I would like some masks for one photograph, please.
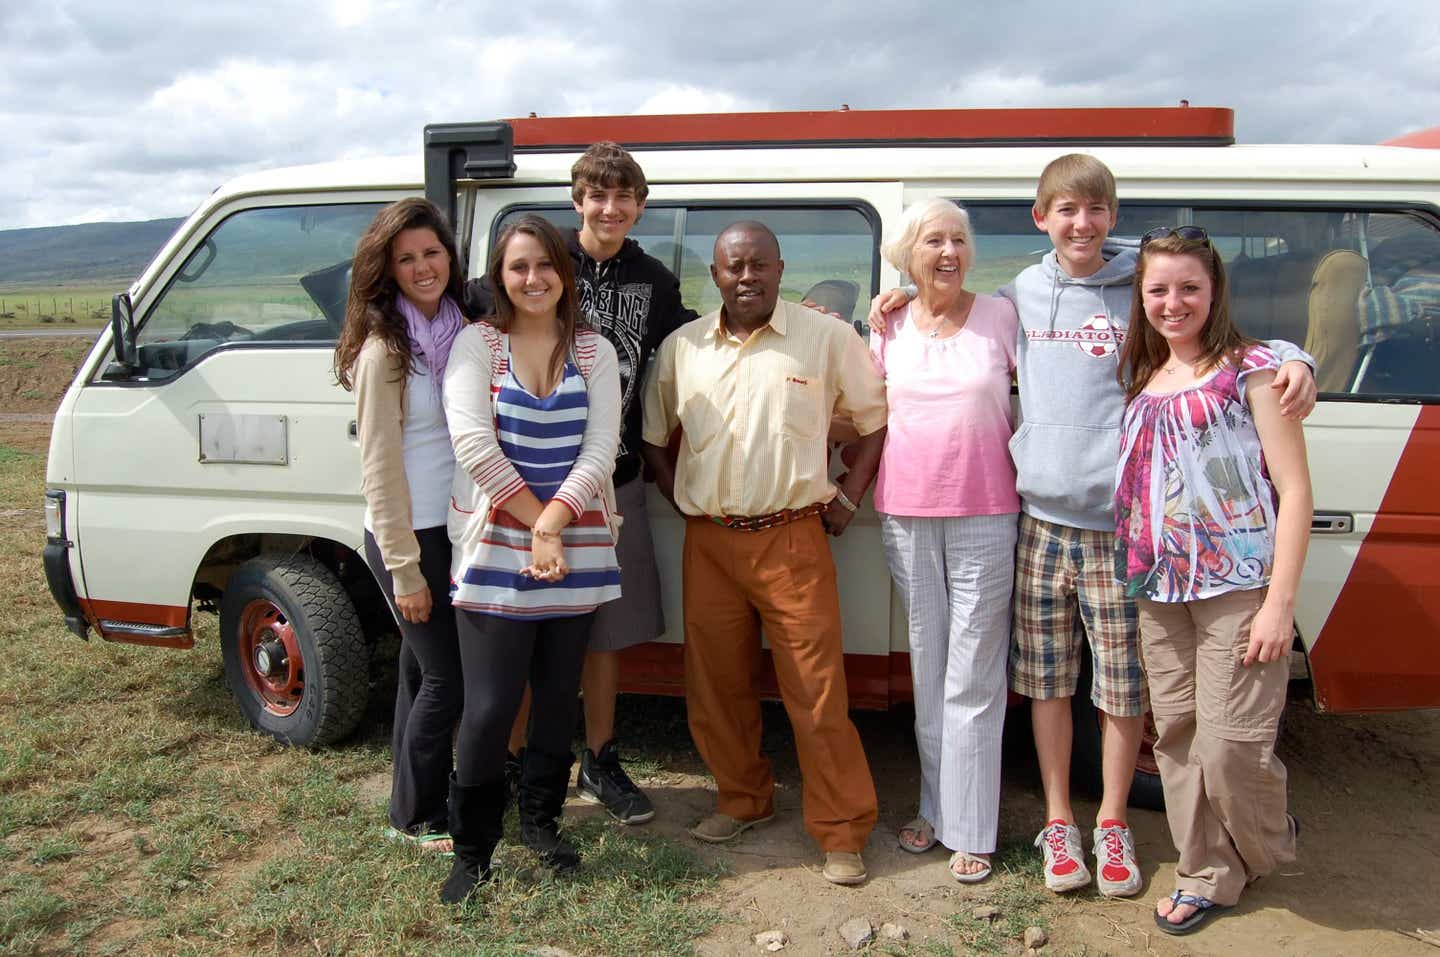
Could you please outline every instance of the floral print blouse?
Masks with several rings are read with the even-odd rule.
[[[1173,393],[1141,392],[1127,407],[1123,422],[1115,507],[1117,525],[1116,574],[1128,595],[1160,602],[1183,602],[1267,585],[1271,576],[1277,497],[1265,468],[1259,437],[1245,397],[1245,378],[1255,371],[1279,369],[1279,359],[1268,347],[1248,346],[1238,367],[1228,361],[1201,382]]]

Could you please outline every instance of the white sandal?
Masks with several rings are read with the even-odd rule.
[[[897,837],[897,843],[902,850],[915,854],[925,853],[934,847],[937,842],[932,825],[922,817],[918,816],[900,828]],[[915,844],[905,840],[906,832],[910,832],[923,839],[921,844]]]
[[[957,851],[952,854],[948,864],[951,876],[960,883],[971,884],[983,882],[991,876],[992,866],[989,856],[962,851]],[[955,866],[957,862],[974,863],[984,865],[982,870],[970,873],[956,871]]]

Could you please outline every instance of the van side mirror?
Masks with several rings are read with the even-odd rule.
[[[110,322],[115,362],[104,371],[102,378],[108,380],[130,378],[138,369],[133,309],[128,293],[123,292],[112,296],[112,313]]]

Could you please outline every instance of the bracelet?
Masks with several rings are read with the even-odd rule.
[[[856,503],[851,501],[841,488],[837,484],[835,498],[843,508],[852,513],[856,513],[858,506]]]
[[[547,531],[536,526],[531,528],[531,533],[533,537],[548,541],[555,541],[560,540],[561,536],[559,532],[555,531]]]

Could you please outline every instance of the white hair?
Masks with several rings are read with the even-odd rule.
[[[904,210],[899,220],[897,234],[881,245],[881,255],[897,270],[908,277],[911,253],[922,229],[926,223],[934,219],[947,219],[960,223],[965,241],[967,270],[974,262],[974,242],[969,215],[963,207],[953,201],[939,197],[933,197],[913,203]]]

